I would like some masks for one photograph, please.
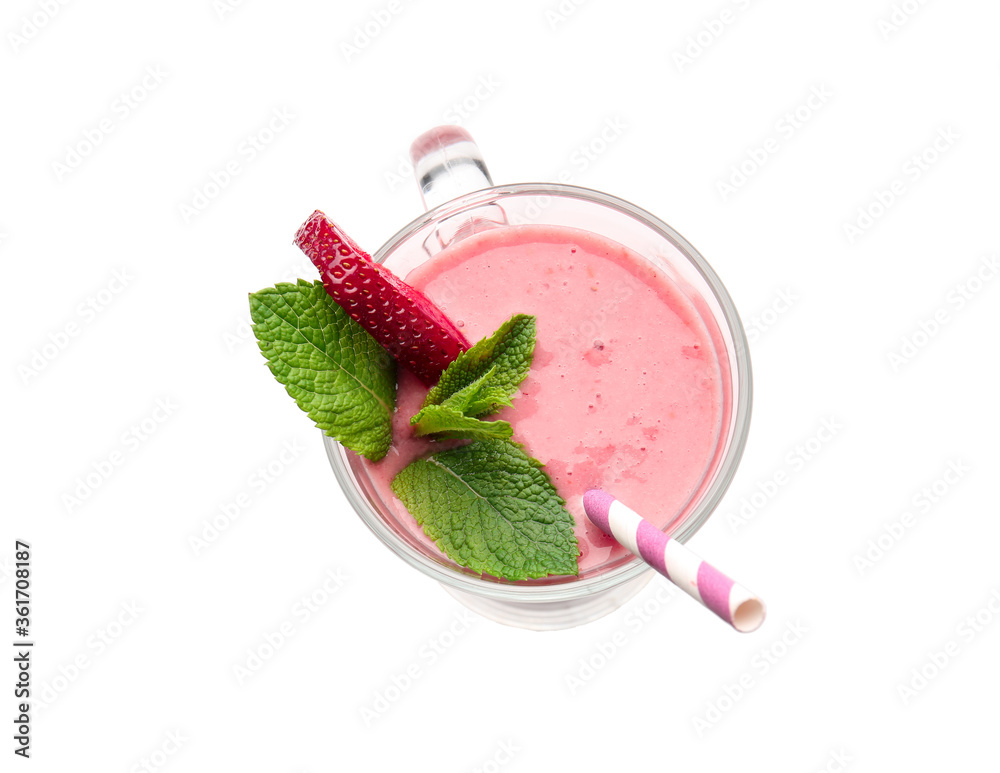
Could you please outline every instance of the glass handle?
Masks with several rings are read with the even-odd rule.
[[[478,146],[467,131],[457,126],[440,126],[426,132],[413,142],[410,153],[415,175],[425,208],[429,210],[462,195],[494,186]]]

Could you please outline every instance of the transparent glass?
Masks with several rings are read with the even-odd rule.
[[[666,273],[690,299],[711,333],[722,376],[722,423],[715,452],[700,484],[686,505],[664,529],[683,542],[695,534],[717,506],[735,474],[746,441],[751,409],[751,371],[745,334],[736,310],[720,279],[693,246],[663,221],[627,201],[587,188],[540,183],[490,187],[441,203],[394,235],[373,257],[401,277],[451,244],[486,229],[531,224],[566,226],[587,230],[623,244]],[[363,461],[331,438],[323,437],[334,473],[354,509],[378,538],[410,565],[440,582],[446,590],[472,610],[501,623],[538,630],[567,628],[594,620],[621,606],[644,586],[653,573],[640,559],[629,556],[610,561],[575,578],[554,578],[515,583],[485,578],[455,565],[436,549],[417,540],[392,507],[382,501],[369,478]],[[484,165],[478,180],[466,166],[471,184],[490,184]],[[447,165],[438,166],[430,174],[448,175]],[[422,177],[419,162],[416,171],[423,190],[428,169]]]

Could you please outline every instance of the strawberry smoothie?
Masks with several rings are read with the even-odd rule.
[[[586,231],[557,226],[496,227],[458,242],[414,270],[404,279],[433,300],[472,343],[490,334],[513,313],[531,314],[537,317],[537,342],[532,368],[512,406],[489,418],[509,421],[528,454],[540,460],[576,521],[582,578],[629,560],[626,551],[589,522],[583,511],[582,494],[590,488],[603,488],[666,530],[678,526],[719,455],[720,433],[726,412],[722,397],[723,374],[712,335],[694,304],[666,274],[624,246]],[[389,488],[394,475],[416,458],[444,445],[412,436],[408,419],[420,409],[428,388],[410,372],[401,368],[391,450],[377,463],[362,460],[375,492],[409,530],[411,540],[431,544]]]

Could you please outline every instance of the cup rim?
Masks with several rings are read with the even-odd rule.
[[[698,506],[671,536],[683,543],[692,537],[713,513],[732,482],[745,448],[749,428],[752,399],[752,378],[747,337],[736,307],[721,280],[701,254],[678,232],[658,217],[624,199],[586,187],[552,183],[521,183],[492,186],[448,201],[424,213],[396,232],[371,258],[379,264],[401,243],[426,226],[464,209],[502,197],[530,195],[579,199],[618,210],[659,233],[674,245],[692,264],[708,285],[720,306],[735,348],[737,396],[733,408],[733,431],[728,451],[721,461],[717,474]],[[651,568],[639,556],[610,571],[590,577],[549,585],[525,585],[495,581],[454,570],[429,558],[399,538],[359,490],[351,470],[347,449],[331,437],[323,435],[325,449],[337,480],[353,508],[372,532],[397,555],[412,566],[440,582],[461,591],[498,599],[525,603],[563,601],[601,592],[637,577]]]

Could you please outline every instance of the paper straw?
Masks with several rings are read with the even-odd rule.
[[[700,603],[741,632],[755,631],[763,622],[765,617],[765,606],[759,598],[700,558],[679,542],[668,536],[621,502],[602,490],[596,489],[585,492],[583,499],[585,511],[592,522]]]

